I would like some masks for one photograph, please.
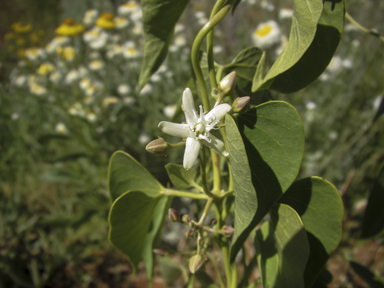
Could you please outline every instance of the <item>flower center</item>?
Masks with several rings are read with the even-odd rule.
[[[271,31],[272,30],[272,26],[271,25],[267,25],[262,28],[257,30],[255,33],[257,36],[264,37],[268,35]]]

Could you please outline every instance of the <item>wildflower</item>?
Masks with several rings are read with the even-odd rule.
[[[16,112],[15,112],[11,114],[11,120],[15,121],[15,120],[19,119],[20,115]]]
[[[114,104],[118,103],[119,99],[113,96],[110,96],[106,97],[104,100],[103,98],[102,105],[103,107],[107,107]]]
[[[57,84],[62,78],[62,74],[60,72],[56,71],[55,71],[51,73],[49,77],[49,79],[52,83]]]
[[[200,106],[200,117],[194,107],[194,102],[192,93],[190,89],[186,88],[184,91],[182,101],[182,107],[185,114],[187,124],[179,124],[163,121],[159,123],[159,128],[165,133],[177,137],[186,138],[186,147],[184,155],[183,164],[184,168],[188,170],[192,167],[198,155],[203,144],[214,150],[218,154],[225,157],[229,155],[225,148],[224,143],[213,135],[210,132],[232,108],[229,104],[221,104],[212,109],[211,111],[205,114],[202,106]]]
[[[89,69],[93,71],[97,71],[101,70],[104,66],[104,63],[102,61],[98,60],[94,60],[89,63]]]
[[[21,34],[29,32],[32,28],[32,25],[30,24],[23,25],[19,22],[12,24],[12,28],[15,33]]]
[[[25,50],[25,56],[28,60],[32,61],[36,61],[36,60],[45,58],[45,51],[43,49],[39,48],[30,48]]]
[[[114,20],[114,22],[116,29],[123,29],[127,27],[129,23],[127,19],[125,18],[120,17],[116,17]]]
[[[78,71],[75,69],[73,69],[69,71],[67,75],[66,74],[65,82],[70,85],[71,84],[78,80],[80,76]]]
[[[284,8],[279,11],[279,19],[288,19],[292,18],[293,14],[293,10],[289,8]]]
[[[75,36],[80,34],[83,33],[85,28],[84,27],[82,24],[76,24],[72,19],[68,18],[64,20],[64,21],[55,31],[56,34],[64,36]]]
[[[102,13],[98,19],[97,18],[96,25],[99,27],[109,30],[115,28],[115,24],[113,20],[114,19],[114,15],[111,13]]]
[[[76,116],[84,116],[85,114],[85,112],[81,103],[77,102],[71,106],[68,110],[69,114]]]
[[[20,75],[18,76],[14,79],[13,84],[18,87],[22,87],[26,84],[27,80],[27,76],[24,75]]]
[[[79,86],[82,90],[86,90],[89,86],[90,88],[91,83],[91,79],[88,77],[87,77],[83,79],[79,82]]]
[[[48,91],[47,90],[44,86],[41,86],[41,85],[34,82],[31,82],[29,86],[30,92],[35,95],[40,96],[46,95]]]
[[[274,11],[275,7],[272,3],[268,2],[268,0],[264,0],[264,1],[260,3],[260,7],[266,10],[267,11],[271,12]]]
[[[75,56],[75,51],[73,47],[68,46],[68,47],[63,48],[62,55],[63,59],[70,62],[73,61],[73,60]]]
[[[120,84],[117,88],[117,93],[118,91],[119,95],[128,95],[126,94],[130,93],[131,89],[130,88],[127,84]]]
[[[140,90],[139,96],[146,96],[150,94],[150,92],[151,94],[153,90],[152,85],[151,86],[148,82],[147,84],[145,84],[141,91]]]
[[[54,68],[53,64],[52,64],[48,62],[44,63],[42,63],[38,69],[37,72],[40,75],[45,76],[47,75],[54,70]]]
[[[98,16],[98,11],[95,9],[90,9],[85,12],[83,20],[83,24],[87,26],[90,26],[94,24]]]
[[[118,7],[118,14],[121,15],[128,15],[132,12],[136,11],[138,8],[138,6],[135,1],[130,1]]]
[[[57,123],[55,127],[55,131],[60,134],[67,134],[68,132],[68,130],[65,124],[61,122]]]
[[[127,59],[132,59],[137,58],[139,54],[135,47],[135,46],[134,42],[130,41],[127,41],[123,46],[123,57]]]
[[[253,33],[252,38],[253,36],[253,41],[255,45],[262,49],[266,49],[280,42],[281,36],[280,30],[276,21],[272,20],[262,23],[261,22]]]
[[[92,123],[96,122],[97,118],[96,114],[92,112],[88,112],[86,115],[87,120]]]
[[[175,113],[177,108],[175,104],[174,106],[173,104],[171,105],[167,105],[163,110],[164,115],[169,119],[172,119]]]

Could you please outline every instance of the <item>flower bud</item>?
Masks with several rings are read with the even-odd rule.
[[[170,208],[168,212],[168,216],[170,220],[170,221],[175,222],[180,222],[180,213],[174,209]]]
[[[212,225],[212,226],[217,224],[217,220],[216,219],[212,219],[210,225]]]
[[[233,234],[234,230],[234,228],[230,226],[225,226],[227,225],[223,226],[220,232],[223,236],[228,237],[229,237]]]
[[[195,255],[189,259],[189,268],[192,274],[196,274],[195,273],[200,271],[203,267],[205,263],[206,259],[205,259],[200,255]]]
[[[150,153],[159,156],[167,156],[170,146],[163,138],[159,137],[158,139],[151,141],[148,145],[147,143],[146,150]]]
[[[249,104],[250,98],[249,96],[245,96],[243,97],[239,97],[235,99],[232,105],[233,112],[236,113],[240,112],[241,111]]]
[[[194,230],[189,230],[185,233],[186,239],[192,239],[194,235]]]
[[[235,87],[236,81],[236,72],[234,71],[224,77],[220,82],[218,85],[219,93],[223,96],[227,96],[233,93]]]
[[[191,221],[191,219],[189,215],[187,214],[186,214],[182,216],[182,222],[186,223],[190,223]]]

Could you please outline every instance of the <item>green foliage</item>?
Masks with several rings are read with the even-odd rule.
[[[368,283],[369,287],[374,288],[383,288],[384,286],[384,279],[382,279],[373,273],[366,267],[360,264],[353,261],[348,262],[353,269],[362,279]]]
[[[267,222],[262,225],[261,229],[256,232],[255,245],[258,255],[258,262],[261,272],[261,276],[263,283],[263,287],[304,287],[303,273],[309,256],[309,245],[303,223],[296,211],[287,205],[281,204],[272,210],[271,217],[271,222]]]
[[[165,166],[165,167],[172,183],[176,188],[180,189],[184,189],[195,186],[196,184],[194,180],[195,180],[196,176],[196,170],[194,169],[185,170],[182,165],[172,164],[174,163],[170,163]]]
[[[252,221],[245,231],[237,232],[235,227],[235,234],[232,242],[231,255],[231,259],[234,259],[250,231],[259,223],[273,205],[289,187],[295,179],[299,171],[304,151],[304,133],[301,120],[296,110],[286,102],[270,102],[257,106],[238,116],[238,127],[244,144],[252,174],[252,184],[257,193],[258,207],[253,207],[258,212],[253,217]],[[275,152],[280,157],[275,157]],[[237,192],[235,188],[235,196]]]
[[[344,0],[338,1],[339,2],[315,0],[317,1],[297,0],[294,3],[294,11],[291,30],[288,45],[284,51],[279,56],[270,69],[265,75],[265,53],[263,55],[254,77],[252,88],[253,92],[262,89],[270,88],[283,93],[289,93],[297,91],[308,85],[321,75],[329,63],[333,56],[340,41],[344,23],[345,5]]]
[[[312,177],[299,180],[294,183],[280,199],[279,202],[286,204],[293,208],[298,213],[302,220],[307,233],[308,240],[310,248],[310,253],[307,265],[305,270],[304,277],[306,287],[311,287],[318,275],[322,270],[326,262],[330,256],[335,250],[341,240],[342,234],[342,227],[343,205],[340,194],[332,184],[322,178],[316,177]]]
[[[162,185],[136,160],[128,154],[122,151],[117,151],[112,155],[109,166],[108,181],[108,187],[110,195],[112,201],[115,201],[119,197],[126,192],[134,190],[143,192],[152,197],[158,195],[163,189]]]
[[[149,80],[153,73],[155,73],[166,57],[173,35],[174,28],[177,22],[189,1],[190,0],[142,0],[141,2],[143,10],[144,45],[144,55],[143,62],[140,74],[138,91],[140,91]]]

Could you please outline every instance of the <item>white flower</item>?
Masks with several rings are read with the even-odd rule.
[[[151,138],[147,133],[143,132],[142,132],[139,137],[138,140],[140,144],[145,145],[151,141]]]
[[[117,88],[117,93],[118,91],[119,95],[126,95],[130,93],[131,89],[129,86],[130,85],[124,84],[120,84]]]
[[[262,49],[266,49],[280,42],[281,38],[281,33],[278,25],[276,21],[272,20],[262,23],[259,24],[253,33],[252,37],[253,39],[254,45]]]
[[[284,8],[279,11],[279,19],[288,19],[292,18],[293,14],[293,10],[289,8]]]
[[[169,119],[173,118],[173,116],[174,116],[177,109],[176,105],[172,105],[174,104],[170,105],[166,105],[168,106],[164,107],[163,112],[165,116]]]
[[[68,130],[65,124],[61,122],[57,123],[55,127],[55,131],[60,134],[67,134],[68,132]]]
[[[200,108],[200,114],[199,116],[194,106],[194,101],[191,89],[187,88],[184,91],[182,101],[182,107],[185,114],[187,124],[178,124],[164,121],[160,122],[158,127],[165,133],[177,137],[186,138],[186,147],[184,155],[183,164],[184,168],[188,170],[192,167],[197,158],[203,144],[214,150],[218,155],[226,157],[229,153],[225,150],[225,146],[223,142],[210,133],[225,115],[233,108],[228,104],[221,104],[215,107],[209,112],[205,114],[201,105]]]

